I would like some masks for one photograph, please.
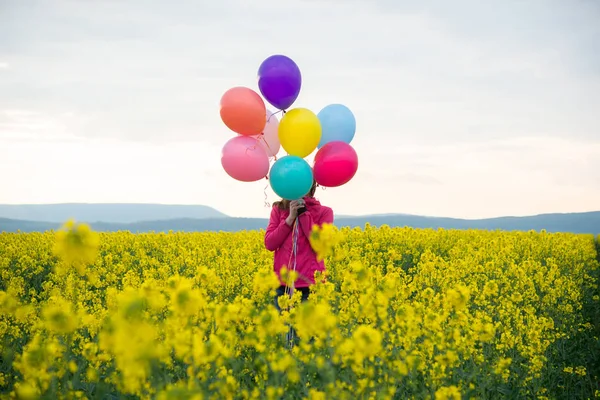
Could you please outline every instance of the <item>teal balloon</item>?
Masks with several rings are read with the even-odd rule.
[[[313,172],[310,166],[304,159],[297,156],[287,155],[277,160],[272,166],[269,179],[271,187],[275,193],[283,199],[292,200],[296,200],[301,198],[309,192],[313,183]]]
[[[351,110],[343,104],[330,104],[323,108],[317,115],[321,124],[322,130],[321,139],[318,145],[319,149],[329,142],[340,141],[350,144],[354,137],[356,130],[356,120]]]

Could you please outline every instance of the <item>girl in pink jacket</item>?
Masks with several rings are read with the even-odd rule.
[[[265,246],[268,250],[274,252],[274,271],[280,278],[281,285],[277,290],[275,302],[278,309],[277,299],[285,293],[292,294],[291,290],[285,286],[280,274],[281,269],[284,265],[290,270],[295,269],[298,274],[298,278],[293,289],[302,291],[302,302],[308,298],[310,291],[310,286],[315,283],[314,275],[316,271],[325,271],[324,261],[318,261],[316,254],[310,245],[309,238],[314,224],[333,223],[334,218],[332,209],[322,205],[314,196],[316,188],[316,182],[314,182],[308,194],[300,201],[283,200],[275,203],[272,209],[264,240]]]

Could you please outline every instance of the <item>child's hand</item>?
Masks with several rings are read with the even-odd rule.
[[[298,209],[302,207],[303,207],[303,202],[300,202],[296,200],[294,200],[290,202],[290,213],[287,219],[286,218],[286,223],[291,226],[298,215]]]

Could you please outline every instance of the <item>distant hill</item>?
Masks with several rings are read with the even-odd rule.
[[[16,220],[12,219],[0,218],[0,232],[16,232],[19,230],[23,232],[42,232],[59,228],[59,224],[53,223],[36,221]]]
[[[341,224],[348,226],[363,226],[367,221],[372,225],[379,226],[386,224],[390,226],[408,226],[416,228],[473,229],[519,231],[527,231],[532,230],[539,231],[544,229],[549,232],[589,233],[596,234],[600,233],[600,211],[595,212],[577,213],[558,213],[519,217],[504,217],[481,219],[463,219],[406,215],[387,215],[364,217],[350,217],[339,220]]]
[[[368,223],[374,226],[388,225],[392,227],[406,227],[421,228],[468,229],[538,231],[544,229],[549,232],[564,232],[600,234],[600,211],[596,212],[559,214],[546,214],[522,217],[506,217],[472,220],[448,218],[405,215],[384,215],[353,217],[338,217],[335,222],[336,226],[363,227]],[[189,232],[198,231],[225,231],[229,232],[247,230],[257,230],[266,228],[269,220],[258,218],[243,218],[222,217],[201,219],[185,218],[162,220],[152,220],[128,223],[93,222],[89,223],[94,230],[106,232],[124,230],[135,232],[168,232],[169,230]],[[24,232],[45,231],[59,228],[60,224],[40,221],[31,221],[0,218],[0,231],[13,232],[20,230]]]
[[[212,218],[224,218],[226,215],[210,207],[201,205],[177,205],[143,204],[128,203],[124,204],[105,204],[66,203],[62,204],[48,204],[0,205],[0,218],[45,222],[61,223],[70,218],[80,221],[91,223],[95,222],[120,223],[129,223],[153,220],[165,220],[187,218],[199,219]]]

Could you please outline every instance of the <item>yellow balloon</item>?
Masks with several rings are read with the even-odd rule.
[[[281,146],[288,154],[304,158],[312,153],[317,147],[321,138],[322,130],[320,122],[316,114],[305,108],[296,108],[289,111],[284,115],[279,124],[278,133]]]

